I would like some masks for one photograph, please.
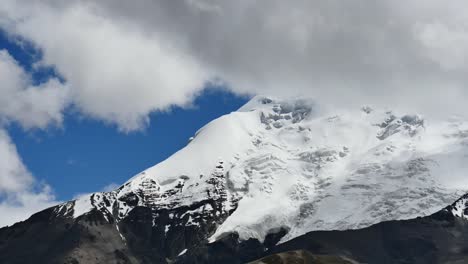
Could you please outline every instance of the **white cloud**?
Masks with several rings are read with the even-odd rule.
[[[23,191],[35,181],[32,176],[25,167],[22,163],[19,157],[15,147],[11,142],[8,136],[4,130],[0,130],[0,156],[2,157],[0,160],[0,193],[9,193]]]
[[[10,225],[18,221],[26,219],[33,213],[51,206],[57,203],[48,185],[44,184],[38,183],[27,169],[22,162],[14,145],[4,130],[0,129],[0,208],[1,215],[0,218],[0,226]]]
[[[124,131],[139,129],[147,125],[149,112],[166,109],[172,105],[187,105],[199,93],[204,83],[212,78],[219,78],[225,81],[233,91],[240,93],[289,94],[304,94],[336,104],[364,103],[383,104],[436,112],[465,112],[464,103],[468,97],[465,87],[468,69],[467,54],[468,5],[466,1],[456,0],[450,2],[413,0],[403,2],[386,0],[378,1],[301,0],[289,1],[226,1],[204,0],[169,1],[138,1],[108,0],[58,1],[4,0],[0,6],[0,12],[4,14],[0,24],[9,32],[32,41],[45,53],[42,63],[56,66],[70,84],[73,104],[85,114],[117,125]]]
[[[64,7],[58,7],[37,2],[29,3],[27,7],[12,2],[3,6],[3,10],[12,15],[13,23],[6,23],[9,31],[31,40],[45,53],[42,63],[54,65],[66,79],[70,86],[75,106],[89,116],[118,124],[119,128],[125,131],[140,129],[148,123],[148,113],[158,110],[164,110],[173,105],[184,105],[190,103],[194,97],[202,88],[208,77],[204,68],[183,51],[174,47],[174,43],[165,39],[163,35],[156,32],[147,32],[130,23],[106,16],[95,5],[79,3]]]
[[[25,129],[38,128],[44,129],[51,125],[60,125],[63,118],[63,110],[67,104],[67,87],[63,85],[57,80],[53,78],[37,86],[33,86],[31,78],[5,50],[0,50],[0,213],[0,226],[9,225],[25,219],[34,213],[57,203],[51,189],[47,184],[39,183],[28,170],[22,161],[12,141],[3,127],[13,121],[22,125]]]
[[[17,63],[9,54],[6,50],[0,50],[0,119],[4,124],[10,121],[16,121],[26,128],[31,128],[36,127],[41,128],[45,128],[50,124],[60,124],[62,121],[62,112],[67,104],[67,88],[60,83],[57,79],[53,78],[38,86],[33,86],[30,77]]]
[[[456,25],[449,27],[448,25],[438,22],[427,24],[421,26],[418,31],[420,40],[428,51],[428,56],[438,63],[439,63],[442,68],[448,71],[460,69],[465,69],[468,58],[468,24],[464,25]]]

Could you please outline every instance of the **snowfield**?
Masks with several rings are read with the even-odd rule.
[[[256,238],[262,241],[268,233],[282,227],[289,230],[282,242],[315,230],[341,230],[362,228],[382,221],[413,218],[431,214],[452,203],[468,191],[468,123],[461,119],[453,118],[444,121],[428,119],[418,115],[367,107],[350,111],[326,110],[312,100],[302,99],[281,100],[257,96],[239,110],[215,120],[199,130],[187,146],[164,161],[136,175],[115,191],[81,198],[74,202],[74,218],[94,208],[99,208],[122,218],[137,205],[149,205],[161,208],[170,208],[190,205],[213,197],[213,192],[224,199],[223,212],[234,211],[212,236],[211,241],[215,240],[227,232],[237,231],[241,239]],[[217,187],[207,187],[210,177],[221,177],[225,182]],[[143,197],[134,203],[122,202],[122,197],[128,197],[130,192]],[[206,206],[199,210],[215,214],[221,214]]]

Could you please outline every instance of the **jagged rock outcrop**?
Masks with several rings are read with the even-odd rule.
[[[47,209],[34,215],[26,221],[0,229],[0,263],[117,263],[170,263],[180,254],[190,249],[207,243],[208,239],[235,209],[236,201],[229,201],[226,192],[226,181],[221,161],[206,180],[204,191],[207,198],[188,205],[180,205],[177,200],[185,188],[183,178],[170,189],[162,191],[157,182],[147,179],[142,180],[140,187],[121,195],[125,185],[118,190],[106,193],[97,193]],[[232,206],[228,210],[226,203]]]

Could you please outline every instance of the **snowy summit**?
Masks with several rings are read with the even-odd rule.
[[[217,226],[211,231],[210,240],[215,241],[226,233],[237,231],[241,239],[255,238],[262,242],[266,235],[280,228],[288,230],[281,243],[314,230],[341,230],[362,228],[387,220],[408,219],[431,214],[452,203],[468,191],[468,180],[464,173],[468,168],[468,123],[455,119],[446,121],[428,120],[419,115],[366,107],[349,111],[328,111],[312,100],[304,99],[284,100],[257,96],[239,110],[215,120],[199,130],[187,146],[164,161],[136,175],[115,191],[95,194],[64,204],[56,210],[62,214],[77,217],[96,209],[120,222],[138,205],[170,210],[190,208],[182,212],[169,215],[171,219],[186,219],[185,224],[199,226],[208,217],[218,217]],[[168,233],[173,226],[165,225],[163,230]]]

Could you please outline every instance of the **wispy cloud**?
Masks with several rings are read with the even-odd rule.
[[[111,183],[105,186],[100,190],[103,192],[109,192],[114,190],[118,188],[119,186],[120,188],[120,185],[116,183]]]

